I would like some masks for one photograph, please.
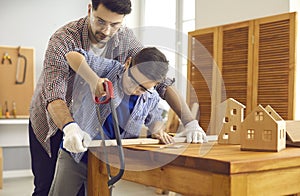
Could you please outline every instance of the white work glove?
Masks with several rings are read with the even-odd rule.
[[[183,131],[175,135],[175,137],[181,137],[186,136],[186,142],[189,143],[206,143],[207,141],[206,133],[203,130],[199,125],[197,120],[194,120],[185,125],[185,126]]]
[[[87,151],[87,147],[88,147],[91,141],[91,140],[90,136],[79,127],[77,123],[73,122],[64,127],[62,131],[64,132],[63,145],[64,148],[70,152],[78,153]]]

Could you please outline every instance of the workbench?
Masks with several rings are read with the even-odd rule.
[[[228,195],[234,196],[249,195],[288,195],[300,193],[300,148],[289,147],[279,152],[264,152],[240,151],[240,145],[222,145],[212,142],[204,144],[186,144],[181,148],[162,148],[150,146],[134,145],[124,147],[125,159],[125,172],[122,179],[179,193],[185,195],[213,195],[217,196]],[[88,173],[88,196],[101,195],[109,195],[107,183],[107,174],[106,165],[103,161],[103,147],[94,147],[89,148]],[[109,160],[112,165],[111,169],[113,174],[117,173],[118,161],[118,157],[116,147],[109,147]]]

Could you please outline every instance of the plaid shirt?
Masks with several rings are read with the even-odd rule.
[[[75,121],[77,122],[81,129],[88,133],[92,139],[99,135],[100,126],[102,126],[111,112],[110,104],[103,104],[95,105],[90,88],[90,87],[81,77],[77,75],[74,82],[72,114]],[[124,130],[121,135],[121,138],[138,138],[143,124],[145,124],[151,133],[153,129],[156,121],[162,121],[161,111],[158,107],[158,105],[160,98],[157,92],[154,90],[152,94],[145,92],[139,96],[133,109],[127,121],[122,128]],[[118,110],[118,107],[124,98],[124,94],[122,82],[123,75],[125,71],[125,67],[120,62],[95,56],[90,51],[89,53],[81,49],[80,51],[85,57],[87,62],[90,66],[97,74],[100,78],[108,78],[113,83],[114,99],[112,99],[114,108]],[[85,153],[71,153],[75,161],[79,162],[84,154]],[[97,116],[96,107],[99,107],[100,115],[101,116],[100,123]],[[106,139],[114,139],[106,136]]]
[[[49,41],[45,56],[43,68],[41,75],[36,86],[30,107],[30,119],[35,135],[48,154],[51,155],[50,137],[55,134],[58,128],[51,118],[47,110],[47,106],[51,101],[59,99],[64,100],[70,109],[71,109],[73,84],[75,75],[75,73],[69,66],[65,58],[65,54],[70,51],[74,51],[77,48],[82,48],[85,50],[90,50],[90,41],[88,37],[88,16],[75,21],[71,22],[57,30],[51,37]],[[106,58],[118,60],[119,62],[124,63],[127,57],[131,56],[135,56],[135,54],[143,48],[142,44],[138,41],[131,30],[123,26],[107,43],[107,49],[105,55]]]

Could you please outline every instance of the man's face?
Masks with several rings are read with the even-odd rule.
[[[91,6],[89,8],[89,17],[90,21],[89,30],[89,37],[92,43],[96,44],[105,45],[110,38],[118,31],[122,24],[124,18],[124,14],[119,14],[111,11],[106,8],[101,4],[100,4],[97,9],[98,10],[93,10]]]

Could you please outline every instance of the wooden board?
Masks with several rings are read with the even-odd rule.
[[[159,142],[159,140],[158,139],[144,138],[138,138],[136,139],[122,139],[121,141],[122,145],[129,145],[146,144],[158,144]],[[92,141],[89,146],[90,147],[98,147],[102,146],[102,140],[92,140]],[[117,146],[117,144],[116,140],[105,140],[105,145],[108,146]]]
[[[2,118],[5,118],[5,109],[6,111],[5,103],[7,100],[8,110],[10,114],[10,118],[14,118],[13,113],[13,101],[16,105],[16,116],[17,118],[29,116],[29,109],[30,103],[34,88],[34,49],[30,48],[20,47],[20,51],[18,46],[14,47],[6,46],[0,46],[0,55],[1,59],[0,64],[0,103],[2,107]],[[18,57],[18,50],[26,59],[26,73],[25,70],[25,62],[24,58]],[[11,64],[8,58],[5,58],[2,64],[2,61],[5,54],[11,59]],[[16,81],[20,83],[22,84],[17,84]],[[24,84],[22,82],[24,78]],[[18,69],[18,74],[16,73]]]
[[[146,138],[134,138],[132,139],[122,139],[121,142],[123,146],[130,145],[144,145],[142,146],[148,145],[146,146],[156,145],[158,148],[162,146],[167,146],[164,144],[160,144],[159,146],[159,141],[158,139]],[[98,147],[102,146],[102,140],[92,140],[90,144],[89,143],[89,147]],[[117,146],[117,141],[114,139],[110,140],[105,140],[105,145],[108,146]],[[175,143],[180,143],[185,142],[186,138],[187,137],[175,137],[173,138]],[[210,139],[216,139],[213,137],[207,137]]]

